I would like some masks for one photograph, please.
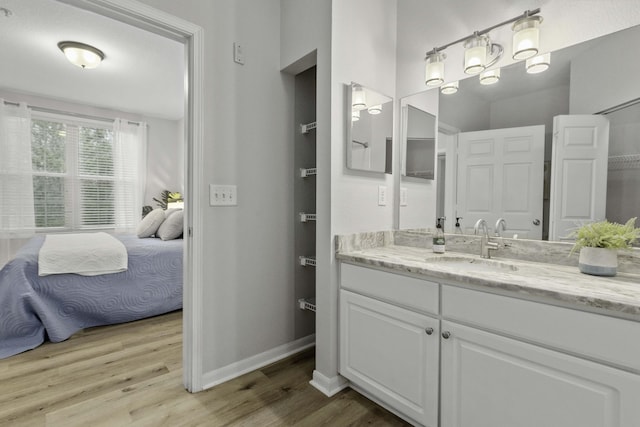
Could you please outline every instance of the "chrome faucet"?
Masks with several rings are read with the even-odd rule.
[[[502,236],[500,232],[500,227],[502,227],[502,231],[506,231],[506,222],[504,218],[498,218],[495,225],[495,237],[502,237]]]
[[[475,234],[478,234],[478,231],[483,231],[483,235],[481,237],[481,252],[480,254],[481,258],[490,258],[490,251],[498,249],[499,245],[495,242],[491,242],[489,236],[488,228],[485,219],[479,219],[476,223],[474,227]]]

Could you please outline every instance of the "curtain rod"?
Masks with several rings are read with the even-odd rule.
[[[58,114],[62,114],[80,118],[113,123],[116,119],[104,118],[106,117],[95,116],[84,114],[55,109],[43,107],[35,106],[27,104],[27,108],[39,112]],[[5,105],[19,106],[21,103],[4,100]],[[140,126],[140,122],[128,121],[129,124],[136,125]]]
[[[604,115],[609,114],[640,103],[640,98],[636,98],[631,100],[617,105],[598,112],[594,114],[600,115]]]

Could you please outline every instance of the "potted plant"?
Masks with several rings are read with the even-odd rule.
[[[575,244],[571,252],[580,249],[579,268],[582,273],[601,276],[615,276],[617,272],[617,250],[631,247],[634,241],[640,237],[640,228],[635,227],[636,217],[629,219],[624,225],[606,220],[583,225],[573,232],[572,236],[576,238]]]

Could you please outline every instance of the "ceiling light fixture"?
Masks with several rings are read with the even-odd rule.
[[[487,70],[481,73],[479,77],[480,83],[483,85],[491,85],[497,83],[500,79],[500,68],[496,68],[498,69]]]
[[[514,23],[512,28],[514,32],[513,37],[513,51],[512,55],[513,59],[520,60],[530,58],[538,53],[539,45],[539,25],[543,19],[541,16],[530,16],[525,12],[526,16],[518,20]]]
[[[352,122],[358,121],[360,118],[360,110],[356,110],[352,109]]]
[[[441,86],[440,91],[443,94],[447,95],[451,94],[455,94],[458,91],[459,87],[459,81],[453,81],[455,82],[450,82],[445,84]]]
[[[382,105],[380,104],[376,105],[375,105],[368,108],[368,113],[372,115],[377,115],[381,113],[382,111]]]
[[[527,59],[526,62],[526,72],[530,74],[534,74],[543,72],[547,70],[550,66],[550,53],[546,53]]]
[[[464,62],[463,69],[466,74],[477,74],[494,65],[500,60],[504,52],[503,46],[497,43],[492,42],[488,33],[497,28],[514,23],[513,28],[516,32],[513,37],[514,45],[514,58],[523,59],[527,57],[516,58],[516,54],[533,56],[538,51],[538,37],[539,33],[538,26],[542,21],[542,17],[536,15],[540,12],[540,8],[533,10],[529,10],[518,16],[480,31],[476,31],[471,35],[433,49],[426,54],[425,80],[426,86],[438,86],[444,82],[444,60],[446,56],[443,50],[457,43],[464,43]],[[535,53],[530,53],[533,47],[535,47]],[[519,46],[515,48],[518,41]]]
[[[352,108],[359,111],[366,108],[366,95],[363,87],[359,86],[354,86],[352,93]]]
[[[71,41],[62,41],[58,43],[59,49],[63,52],[68,60],[73,64],[84,69],[96,68],[105,57],[104,53],[100,50],[92,46],[83,43]]]
[[[426,57],[425,76],[425,84],[428,86],[438,86],[444,82],[444,60],[446,59],[446,55],[444,53],[440,53],[435,48],[432,52],[428,53]]]

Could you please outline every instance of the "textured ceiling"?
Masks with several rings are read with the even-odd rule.
[[[0,88],[23,93],[149,116],[171,119],[181,119],[184,114],[184,46],[177,42],[54,0],[0,0],[0,7],[11,10],[10,17],[0,12]],[[92,45],[103,51],[107,57],[97,69],[84,70],[69,63],[57,47],[57,43],[64,40],[77,41]]]

